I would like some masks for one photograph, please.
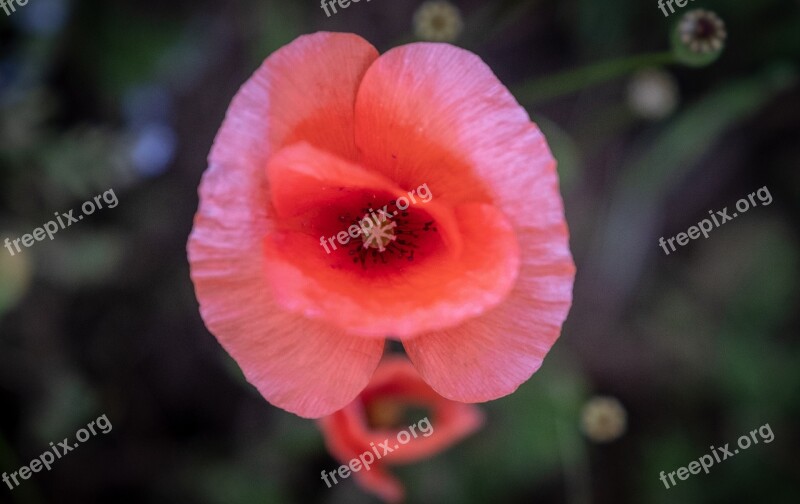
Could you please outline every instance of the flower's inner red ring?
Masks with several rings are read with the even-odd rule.
[[[264,229],[264,272],[282,309],[333,324],[351,333],[382,338],[391,333],[402,339],[428,331],[452,326],[468,317],[473,317],[502,301],[512,287],[519,270],[519,251],[513,226],[499,209],[487,203],[459,203],[447,185],[434,185],[423,178],[396,180],[306,144],[287,146],[272,157],[266,168],[269,182],[271,226]],[[349,233],[363,220],[371,207],[383,227],[376,242],[373,230]],[[424,183],[433,197],[426,202],[412,191]]]
[[[312,227],[320,242],[319,252],[326,256],[325,260],[335,269],[348,270],[360,276],[387,276],[401,274],[444,251],[444,244],[435,219],[424,209],[425,203],[419,200],[404,209],[404,203],[392,198],[389,193],[341,188],[342,198],[329,203],[323,211],[327,215],[319,215],[313,219],[321,224]]]

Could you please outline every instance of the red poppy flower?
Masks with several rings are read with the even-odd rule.
[[[541,132],[487,66],[473,53],[445,44],[419,43],[398,47],[381,56],[368,42],[353,34],[319,33],[301,37],[271,55],[234,98],[214,145],[200,189],[200,204],[188,247],[192,277],[205,324],[240,365],[249,381],[273,404],[304,417],[320,417],[347,405],[367,384],[382,355],[385,337],[400,339],[421,375],[442,396],[464,402],[481,402],[509,394],[534,373],[557,338],[571,303],[574,269],[553,157]],[[385,230],[390,236],[367,243],[365,235],[326,252],[319,242],[347,231],[371,208],[377,210],[389,204],[395,226]],[[418,199],[405,210],[393,203],[425,185],[433,196],[427,203]]]
[[[337,460],[347,467],[340,472],[337,467],[323,473],[323,479],[329,487],[342,482],[343,475],[348,478],[352,475],[362,487],[389,502],[398,502],[404,498],[404,490],[400,482],[387,471],[387,466],[411,463],[428,458],[448,448],[479,429],[484,423],[484,415],[477,407],[444,399],[429,387],[420,377],[408,360],[400,357],[391,357],[382,361],[369,384],[357,399],[341,410],[318,421],[328,449]]]

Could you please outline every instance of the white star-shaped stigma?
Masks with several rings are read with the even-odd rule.
[[[396,240],[397,238],[394,233],[393,229],[397,226],[397,222],[385,223],[381,223],[365,232],[362,237],[363,243],[363,248],[377,248],[380,253],[386,250],[385,246],[391,242]]]

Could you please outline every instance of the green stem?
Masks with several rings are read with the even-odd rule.
[[[645,54],[610,60],[570,70],[524,83],[514,89],[514,94],[522,104],[529,105],[576,92],[628,74],[644,68],[669,64],[677,62],[672,52],[662,52]]]

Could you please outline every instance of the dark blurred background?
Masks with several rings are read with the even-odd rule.
[[[455,43],[478,53],[517,95],[543,129],[557,158],[578,271],[574,304],[562,336],[540,371],[514,395],[480,406],[489,414],[485,429],[448,452],[414,466],[397,469],[413,503],[667,503],[800,503],[800,346],[798,342],[800,175],[799,2],[787,0],[750,2],[696,1],[665,19],[654,0],[457,1],[465,28]],[[329,491],[319,473],[339,465],[326,452],[315,424],[268,405],[249,384],[200,320],[184,253],[206,157],[231,97],[267,55],[299,35],[320,30],[358,32],[382,51],[415,39],[413,17],[422,1],[364,0],[327,18],[316,0],[170,1],[30,0],[9,16],[0,10],[0,240],[17,238],[111,188],[120,201],[15,256],[0,248],[0,472],[12,472],[104,413],[114,426],[12,491],[0,484],[1,503],[193,503],[214,504],[378,502],[349,480]],[[571,68],[669,49],[669,32],[682,13],[697,7],[712,9],[727,23],[728,43],[719,61],[701,69],[671,64],[658,71],[625,73],[592,87],[561,76],[576,92],[541,96],[542,81]],[[657,244],[766,185],[774,202],[754,209],[667,256]],[[768,422],[775,441],[758,444],[667,491],[658,478]],[[615,397],[626,411],[626,425],[617,409],[595,411],[587,402],[595,395]],[[607,426],[619,425],[612,442],[598,442]]]

